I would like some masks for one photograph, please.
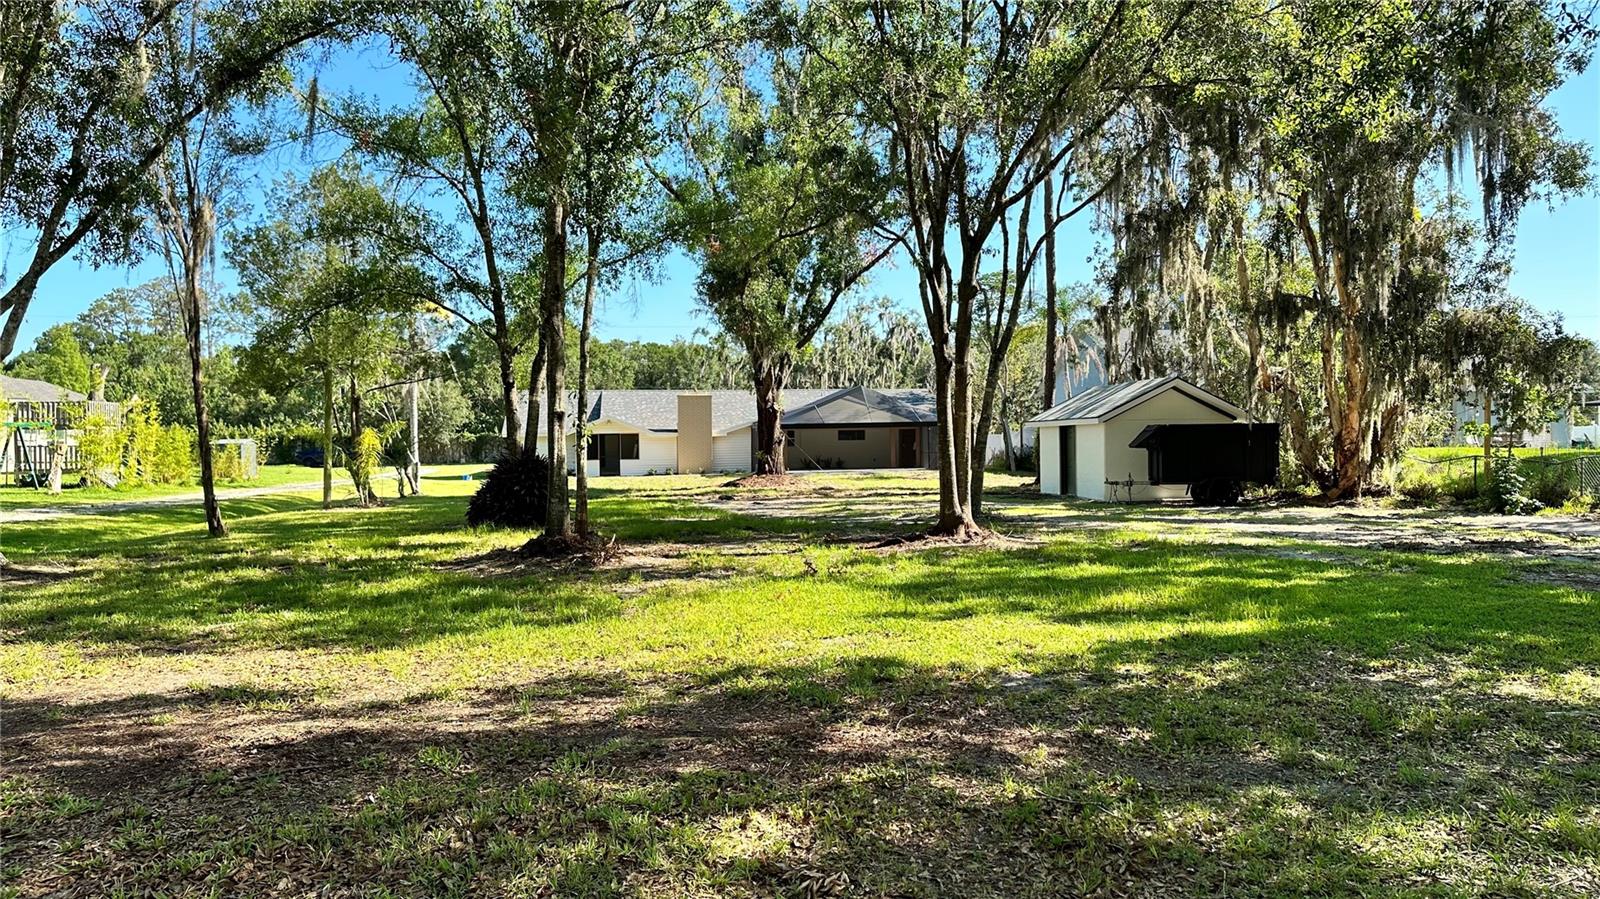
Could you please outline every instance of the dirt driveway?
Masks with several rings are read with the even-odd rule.
[[[1115,505],[1024,496],[987,497],[985,507],[1002,529],[1036,533],[1072,529],[1127,529],[1234,544],[1298,541],[1335,546],[1419,552],[1481,552],[1567,562],[1600,562],[1600,516],[1519,516],[1475,514],[1454,510],[1337,506],[1249,506],[1237,508],[1198,508],[1187,505]],[[835,495],[825,490],[765,497],[713,496],[706,501],[717,508],[746,514],[837,521],[842,524],[867,522],[911,529],[931,520],[933,499],[920,491],[886,491],[873,495]]]

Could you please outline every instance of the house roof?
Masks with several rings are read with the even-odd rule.
[[[932,392],[918,389],[885,390],[858,388],[794,389],[784,390],[784,426],[811,426],[909,423],[918,424],[934,422]],[[645,431],[671,434],[677,431],[678,396],[688,393],[710,394],[712,401],[712,431],[719,436],[752,425],[756,419],[754,391],[740,390],[693,391],[665,389],[643,390],[596,390],[592,393],[587,422],[612,421]],[[518,395],[519,413],[526,420],[527,392]],[[541,404],[539,428],[544,429],[548,412]],[[569,403],[575,404],[575,397],[569,396]]]
[[[1236,420],[1247,416],[1243,409],[1175,375],[1093,387],[1041,413],[1026,423],[1033,426],[1102,423],[1169,389],[1175,389],[1194,400]]]
[[[837,390],[802,405],[789,405],[783,416],[783,426],[790,427],[845,425],[920,425],[936,423],[935,398],[930,391],[918,389],[878,389],[862,387],[851,387]]]
[[[87,397],[83,394],[46,381],[0,375],[0,395],[10,401],[33,402],[49,402],[82,401]]]

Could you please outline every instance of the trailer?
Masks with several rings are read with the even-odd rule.
[[[1275,486],[1279,481],[1279,425],[1271,422],[1206,424],[1158,424],[1147,426],[1129,443],[1129,447],[1146,450],[1148,459],[1148,483],[1152,485],[1188,485],[1189,494],[1197,505],[1232,505],[1238,501],[1246,485]]]

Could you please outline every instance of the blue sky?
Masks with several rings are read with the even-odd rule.
[[[1516,263],[1510,289],[1542,310],[1562,313],[1570,329],[1600,342],[1600,198],[1593,192],[1550,208],[1540,202],[1524,210],[1516,235]],[[655,283],[637,280],[620,285],[601,300],[596,330],[600,338],[666,341],[714,326],[697,308],[694,298],[695,265],[679,252],[664,260]],[[96,268],[74,259],[65,260],[45,275],[19,336],[18,351],[27,347],[47,327],[72,320],[96,298],[117,287],[132,286],[166,274],[164,264],[154,254],[136,265]],[[340,53],[326,62],[320,74],[323,91],[357,90],[389,102],[404,100],[411,92],[406,69],[394,64],[382,44],[373,43]],[[1566,83],[1551,100],[1566,135],[1600,147],[1600,66],[1592,66],[1583,75]],[[1092,280],[1097,239],[1090,216],[1085,213],[1063,227],[1060,256],[1062,283]],[[859,291],[863,296],[890,296],[911,310],[917,306],[916,276],[907,259],[890,257]],[[298,149],[286,149],[264,159],[240,194],[254,208],[245,215],[259,215],[262,190],[285,171],[303,171],[307,164]],[[24,262],[21,248],[9,248],[4,268],[13,272]],[[218,274],[224,288],[231,284],[231,273],[225,270]]]

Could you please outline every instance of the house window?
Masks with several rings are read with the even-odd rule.
[[[837,432],[837,438],[839,442],[854,441],[865,441],[865,430],[841,430]]]
[[[618,436],[619,444],[619,458],[625,460],[638,460],[640,456],[639,434],[623,434]]]
[[[586,454],[587,459],[593,461],[599,460],[600,456],[600,450],[599,446],[600,442],[598,435],[590,435],[587,445]]]
[[[783,446],[796,446],[796,432],[792,429],[788,429],[783,432]]]

